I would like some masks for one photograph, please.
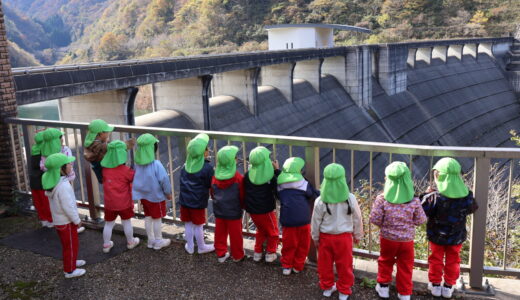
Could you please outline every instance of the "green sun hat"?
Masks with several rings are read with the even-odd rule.
[[[346,180],[345,170],[343,166],[335,163],[331,163],[325,167],[323,175],[325,176],[321,185],[320,194],[320,198],[322,202],[327,203],[338,203],[343,202],[347,200],[349,196],[349,189]]]
[[[277,183],[280,184],[299,181],[304,179],[303,174],[302,176],[301,171],[305,164],[305,162],[302,158],[296,157],[290,157],[283,163],[282,171],[278,177]]]
[[[138,146],[135,152],[135,163],[139,165],[147,165],[155,160],[155,143],[159,143],[159,140],[149,133],[146,133],[138,137],[137,142]]]
[[[461,175],[461,167],[457,160],[449,157],[440,159],[434,166],[433,169],[438,171],[438,176],[435,180],[439,193],[449,198],[461,198],[465,197],[470,193],[464,182]]]
[[[236,156],[239,150],[239,148],[235,146],[225,146],[219,150],[217,154],[217,164],[215,170],[215,178],[219,180],[226,180],[231,178],[235,176],[236,170]]]
[[[69,163],[75,161],[75,157],[71,156],[71,157],[65,155],[61,153],[55,153],[47,157],[45,161],[45,167],[47,170],[42,177],[42,185],[44,190],[49,190],[53,188],[57,185],[59,181],[61,176],[60,171],[62,166]]]
[[[64,133],[61,131],[55,128],[49,128],[45,130],[44,129],[42,136],[43,140],[40,147],[41,155],[45,156],[46,157],[51,155],[52,154],[58,153],[61,151],[62,143],[60,138]]]
[[[35,144],[31,147],[31,155],[33,156],[40,155],[41,153],[41,145],[43,141],[43,131],[39,131],[41,132],[36,133],[34,137]]]
[[[107,151],[100,163],[102,167],[107,168],[115,168],[127,162],[127,147],[126,143],[120,140],[114,140],[107,145]]]
[[[204,152],[206,151],[209,140],[209,135],[202,133],[196,136],[188,143],[187,148],[187,159],[185,165],[185,169],[188,173],[192,174],[200,171],[204,164]]]
[[[253,184],[257,185],[261,185],[266,183],[273,178],[274,174],[274,168],[270,159],[270,152],[267,148],[262,146],[258,146],[251,151],[249,157],[249,162],[251,163],[251,167],[248,174],[249,179]]]
[[[414,189],[410,171],[405,163],[397,161],[392,163],[385,168],[385,173],[386,179],[384,187],[384,198],[389,202],[395,204],[400,204],[408,202],[412,200],[414,196]]]
[[[88,127],[88,132],[84,142],[84,147],[89,147],[95,139],[99,133],[106,132],[112,132],[114,129],[114,127],[109,125],[105,121],[100,119],[96,119],[96,120],[91,121]]]

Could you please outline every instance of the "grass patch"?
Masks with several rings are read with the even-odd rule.
[[[32,216],[9,216],[11,217],[0,218],[0,239],[19,232],[31,230],[36,229],[40,227],[39,223],[36,217]]]
[[[0,288],[3,290],[3,294],[9,299],[17,299],[24,300],[40,298],[46,298],[46,294],[52,289],[47,283],[40,281],[30,281],[26,282],[22,281],[18,281],[10,284],[0,284]]]

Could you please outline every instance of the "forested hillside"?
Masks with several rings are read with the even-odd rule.
[[[7,14],[9,38],[23,49],[33,54],[44,64],[109,60],[258,50],[267,48],[265,25],[283,23],[335,23],[362,26],[374,30],[372,35],[354,34],[347,32],[336,32],[336,44],[343,44],[392,42],[416,39],[432,39],[462,37],[503,36],[515,30],[515,24],[520,22],[520,0],[3,0],[4,6],[10,6],[17,12]],[[36,34],[36,40],[29,37]]]

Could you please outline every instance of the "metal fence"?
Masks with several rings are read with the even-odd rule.
[[[408,161],[412,173],[417,172],[414,164],[419,161],[426,161],[430,170],[436,158],[447,156],[468,159],[472,161],[473,192],[480,207],[472,217],[469,227],[470,234],[467,264],[461,265],[461,270],[470,273],[470,287],[481,288],[483,275],[490,274],[513,276],[520,276],[520,270],[516,264],[519,256],[518,249],[512,248],[512,237],[518,239],[518,228],[510,228],[510,224],[520,221],[510,219],[519,208],[513,208],[511,196],[514,182],[513,169],[520,158],[520,148],[446,147],[327,139],[224,132],[206,132],[212,140],[211,146],[215,155],[218,147],[227,144],[235,144],[241,148],[239,161],[243,164],[236,168],[242,172],[247,170],[247,151],[257,145],[263,145],[270,148],[274,159],[283,159],[294,155],[302,156],[305,160],[305,177],[319,189],[321,171],[326,161],[342,163],[345,167],[351,191],[357,193],[365,202],[360,201],[363,210],[368,211],[377,191],[375,174],[383,174],[383,169],[374,170],[374,160],[385,157],[385,163],[397,158]],[[83,159],[83,149],[82,142],[85,138],[88,124],[84,123],[11,118],[4,120],[9,124],[11,140],[19,139],[23,141],[25,151],[23,169],[16,168],[17,188],[20,193],[31,193],[28,185],[20,184],[28,180],[28,161],[34,133],[39,129],[54,127],[65,131],[64,141],[72,150],[77,159],[74,167],[79,175],[75,181],[76,196],[79,196],[78,204],[89,208],[90,217],[94,220],[99,219],[103,207],[97,182],[90,168],[90,164]],[[185,150],[188,140],[202,131],[192,130],[116,125],[111,139],[137,136],[143,133],[152,133],[161,140],[161,150],[157,157],[166,165],[174,191],[174,195],[178,194],[178,171],[185,160]],[[498,216],[502,225],[499,232],[490,233],[486,229],[489,190],[491,180],[496,180],[497,174],[490,174],[494,160],[501,162],[500,167],[505,175],[498,180],[507,186],[505,196],[498,201],[501,211]],[[365,240],[353,250],[355,255],[371,259],[378,258],[378,237],[377,230],[364,217],[365,229]],[[170,213],[165,219],[171,222],[179,222],[177,205],[173,196]],[[250,218],[245,214],[243,221],[244,235],[252,235],[254,228],[250,226]],[[414,262],[417,267],[428,267],[424,256]],[[423,236],[423,240],[415,243],[427,243],[424,234],[424,229],[417,229],[418,236]],[[490,247],[487,242],[501,238],[499,246]],[[488,253],[496,254],[500,257],[492,261],[485,258]],[[313,247],[308,255],[310,260],[316,259],[316,252]],[[19,126],[18,136],[13,135],[13,126]],[[212,228],[215,224],[208,222],[207,227]],[[141,212],[138,204],[136,211]]]

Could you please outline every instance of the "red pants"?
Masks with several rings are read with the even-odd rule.
[[[202,225],[206,223],[206,209],[199,209],[189,208],[181,205],[180,210],[180,217],[181,221],[186,222],[191,222],[196,225]]]
[[[281,262],[283,268],[293,268],[297,271],[302,271],[304,267],[305,262],[310,246],[311,237],[310,234],[310,224],[296,227],[283,227],[282,234],[282,239]]]
[[[353,248],[352,241],[352,233],[334,234],[320,233],[318,253],[318,272],[321,290],[328,290],[335,284],[335,278],[333,266],[335,262],[338,276],[338,280],[336,286],[339,292],[349,295],[352,293],[351,288],[354,283],[353,264],[353,259],[352,252]]]
[[[54,226],[56,229],[60,239],[62,247],[62,252],[64,272],[70,273],[76,269],[76,263],[78,252],[78,248],[79,244],[78,240],[77,225],[71,223],[64,225],[56,225]]]
[[[157,219],[162,218],[166,216],[166,201],[156,202],[152,202],[145,199],[141,199],[141,204],[142,204],[145,216],[149,216],[153,218],[153,219]]]
[[[216,219],[215,228],[215,232],[214,243],[215,251],[218,257],[224,256],[227,251],[227,240],[229,235],[231,257],[236,260],[242,259],[245,255],[243,247],[242,224],[242,219],[231,220],[218,218],[214,218]]]
[[[35,189],[31,190],[32,194],[33,204],[37,212],[38,216],[41,221],[44,221],[53,222],[52,216],[51,214],[49,201],[46,195],[44,190],[33,190]]]
[[[428,275],[429,281],[435,284],[440,284],[444,273],[444,283],[451,286],[455,285],[460,273],[460,251],[463,244],[455,245],[440,245],[430,242],[431,253],[428,259],[429,267]]]
[[[266,249],[267,253],[276,253],[277,248],[279,239],[279,232],[278,228],[276,215],[274,211],[264,214],[250,214],[251,217],[256,227],[255,244],[254,252],[259,253],[263,253],[263,244],[267,239],[267,244]]]
[[[392,275],[393,267],[397,262],[396,286],[398,293],[402,295],[411,295],[413,287],[412,277],[414,260],[414,241],[404,242],[393,241],[380,237],[380,256],[378,259],[378,271],[377,282],[385,284],[392,282]]]

